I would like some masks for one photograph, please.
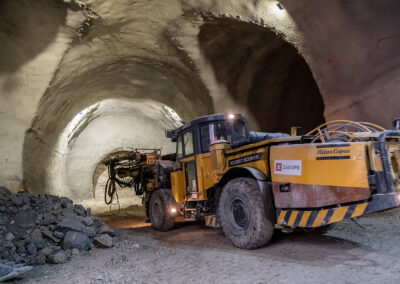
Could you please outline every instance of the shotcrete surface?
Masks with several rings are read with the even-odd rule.
[[[124,146],[138,147],[152,143],[158,147],[168,147],[158,134],[168,127],[161,122],[169,119],[167,113],[159,113],[156,108],[146,112],[146,123],[140,119],[144,116],[134,109],[142,108],[138,102],[169,107],[185,120],[216,112],[247,112],[251,120],[250,126],[255,130],[272,131],[289,131],[289,126],[302,126],[305,132],[325,120],[346,119],[369,121],[390,127],[392,118],[399,115],[399,51],[400,42],[398,34],[400,2],[396,0],[349,1],[281,0],[284,9],[278,9],[276,0],[254,1],[235,0],[217,1],[213,0],[123,1],[90,0],[86,1],[64,0],[11,1],[3,0],[0,4],[0,89],[0,183],[15,191],[22,187],[32,193],[49,193],[69,196],[77,201],[89,198],[95,189],[92,173],[96,170],[97,162],[111,151]],[[102,110],[90,109],[111,99],[119,102],[114,105],[105,104]],[[129,102],[136,105],[121,119],[121,112]],[[67,130],[73,122],[80,126],[70,136]],[[126,132],[129,120],[137,124]],[[100,136],[116,137],[103,142]],[[87,145],[92,145],[91,152],[87,151]]]

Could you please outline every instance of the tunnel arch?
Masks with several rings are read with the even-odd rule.
[[[58,194],[68,196],[77,200],[86,200],[91,198],[93,187],[92,178],[96,168],[104,156],[118,149],[127,151],[135,148],[148,147],[161,148],[168,153],[174,151],[174,147],[164,136],[164,130],[179,127],[181,119],[177,113],[166,105],[147,99],[106,99],[90,106],[80,112],[60,131],[60,135],[55,139],[52,152],[47,153],[46,165],[39,169],[46,180],[47,193]],[[37,181],[34,172],[27,172],[25,178]],[[26,166],[35,166],[27,164]]]
[[[254,1],[232,0],[220,1],[210,0],[122,1],[115,5],[109,1],[88,1],[89,13],[78,9],[79,3],[67,0],[33,1],[24,0],[17,4],[12,1],[2,1],[3,13],[13,12],[8,16],[0,17],[0,38],[5,38],[0,60],[3,64],[0,74],[0,115],[3,122],[0,126],[2,152],[0,156],[0,182],[14,191],[24,187],[37,193],[49,192],[42,169],[48,158],[54,154],[54,146],[62,130],[77,113],[100,100],[110,98],[151,98],[175,109],[184,119],[189,120],[199,115],[230,110],[246,111],[254,105],[266,105],[257,94],[257,88],[232,88],[222,75],[226,72],[218,66],[207,46],[213,46],[204,34],[213,29],[223,34],[221,20],[212,27],[213,19],[230,19],[229,26],[237,38],[243,30],[256,31],[256,26],[273,33],[297,49],[309,67],[323,97],[326,120],[345,119],[374,122],[389,128],[394,117],[398,116],[399,91],[399,39],[397,35],[399,0],[373,1],[365,6],[362,0],[344,4],[340,1],[313,1],[279,0],[283,9],[277,9],[276,0]],[[307,117],[311,112],[300,106],[305,112],[290,111],[286,116]],[[254,85],[263,85],[263,76],[253,76]],[[237,94],[252,93],[250,101],[244,97],[235,102]],[[260,129],[273,131],[275,127],[262,122]],[[29,11],[39,12],[41,19],[37,20],[32,13],[24,16]],[[278,103],[272,107],[279,110],[283,107]],[[224,47],[227,53],[236,49]],[[38,180],[24,178],[28,174]],[[253,122],[258,120],[250,113],[250,117]],[[29,47],[21,44],[30,41]],[[85,33],[78,32],[85,26]],[[15,37],[9,36],[16,30]],[[267,120],[274,121],[276,116]]]
[[[292,10],[277,9],[276,1],[257,1],[248,5],[243,9],[235,9],[234,1],[230,1],[233,6],[229,8],[219,3],[210,6],[198,3],[200,13],[196,10],[189,10],[170,27],[170,33],[176,35],[175,39],[179,47],[186,51],[197,67],[200,75],[212,98],[216,112],[246,112],[249,116],[251,128],[255,130],[289,132],[291,126],[298,126],[302,127],[299,133],[304,133],[325,121],[325,95],[320,89],[312,59],[307,51],[308,42],[304,41],[303,32],[298,29],[297,22],[292,16]]]
[[[172,129],[180,126],[180,119],[178,115],[174,118],[170,117],[166,106],[153,101],[123,101],[122,103],[114,100],[107,100],[103,103],[106,105],[99,116],[91,122],[75,141],[69,152],[66,163],[66,173],[69,180],[69,187],[74,193],[75,198],[87,199],[91,197],[90,194],[80,195],[77,193],[83,188],[93,190],[92,185],[92,177],[95,168],[105,154],[111,153],[117,149],[128,151],[137,148],[162,148],[163,153],[169,153],[174,151],[175,147],[164,135],[165,129]],[[81,178],[85,183],[78,180],[73,182],[73,178]]]
[[[164,62],[153,62],[149,65],[138,62],[134,62],[131,58],[126,61],[107,63],[104,67],[99,66],[95,68],[74,74],[76,65],[73,69],[67,64],[61,68],[51,87],[42,99],[37,115],[31,127],[27,132],[24,145],[24,178],[25,188],[34,193],[40,193],[44,192],[62,194],[69,188],[65,182],[57,185],[53,183],[49,184],[50,165],[52,157],[61,156],[56,147],[59,137],[70,122],[76,115],[97,102],[110,98],[125,100],[125,105],[132,99],[137,105],[141,101],[160,103],[166,106],[171,106],[185,117],[197,116],[209,112],[210,105],[201,83],[197,81],[196,77],[187,72],[183,72],[179,67],[170,65]],[[161,68],[166,68],[167,72],[160,72]],[[188,90],[195,90],[189,94]],[[144,139],[150,143],[152,140]],[[163,129],[158,132],[163,134]],[[71,75],[68,79],[65,75]],[[191,102],[197,102],[196,106]],[[71,196],[69,191],[66,195]]]
[[[185,25],[179,25],[181,18],[177,22],[179,30],[169,29],[164,31],[165,35],[164,50],[153,50],[161,46],[145,46],[150,53],[138,55],[143,48],[142,42],[130,42],[131,38],[117,41],[112,45],[106,44],[104,38],[95,45],[97,33],[89,34],[91,40],[75,43],[65,55],[48,89],[40,101],[38,110],[31,127],[27,132],[24,145],[24,183],[26,188],[34,193],[48,192],[63,193],[73,187],[65,177],[62,183],[49,182],[50,166],[55,157],[62,155],[57,147],[60,137],[76,115],[100,102],[108,99],[127,100],[150,100],[171,107],[183,118],[187,120],[209,113],[231,111],[248,112],[255,130],[282,131],[287,132],[290,126],[299,124],[299,117],[304,119],[300,123],[305,129],[313,127],[323,121],[323,102],[308,66],[293,46],[273,32],[270,28],[232,18],[201,16],[199,21],[192,21],[190,12],[184,16]],[[287,93],[281,91],[286,81],[282,77],[295,77],[304,70],[308,72],[306,78],[311,99],[307,97],[293,98],[298,107],[302,103],[307,106],[314,102],[316,116],[310,117],[310,107],[299,107],[287,110],[282,104],[283,99],[295,95],[293,85]],[[263,91],[271,82],[264,83],[263,73],[271,71],[269,58],[274,56],[279,59],[272,63],[276,66],[283,65],[280,76],[273,75],[273,80],[281,81],[273,85],[274,92],[272,96],[266,98]],[[190,52],[191,48],[181,42],[181,30],[190,23],[195,25],[193,32],[197,46],[197,57]],[[213,76],[219,87],[215,89],[208,79],[201,76],[204,65],[199,64],[198,56],[211,67]],[[83,123],[85,131],[103,118],[92,115],[90,119]],[[69,137],[74,144],[79,142],[83,132],[79,131]],[[76,176],[82,175],[78,169],[61,167],[60,171],[75,171]],[[247,63],[247,68],[256,70],[247,77],[245,72],[240,72]],[[284,117],[292,117],[284,123],[277,117],[276,113],[283,113]],[[301,69],[292,76],[289,71],[297,68]],[[267,112],[269,116],[265,118],[264,106],[269,106]],[[111,52],[118,45],[118,54]],[[75,198],[81,199],[76,188]],[[100,22],[97,30],[106,23]],[[85,188],[91,188],[90,183],[86,183]],[[99,37],[109,36],[100,33]],[[284,51],[282,56],[275,55]],[[233,104],[225,103],[229,99]],[[90,168],[94,170],[93,162]],[[71,196],[71,191],[65,194]],[[222,61],[215,60],[220,57]]]
[[[325,122],[324,113],[324,101],[311,71],[307,63],[294,46],[286,41],[283,36],[274,32],[270,29],[256,24],[239,21],[229,18],[223,18],[207,17],[199,29],[198,38],[200,51],[213,70],[217,82],[226,89],[225,99],[232,100],[236,106],[232,107],[242,109],[249,113],[252,120],[251,125],[257,129],[273,132],[289,132],[290,126],[301,126],[305,132]]]

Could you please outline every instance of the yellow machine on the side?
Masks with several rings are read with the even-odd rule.
[[[249,132],[247,118],[239,114],[222,114],[201,117],[174,130],[166,133],[177,145],[176,157],[168,170],[159,175],[164,181],[170,177],[170,181],[152,191],[147,205],[148,213],[153,228],[164,231],[172,229],[175,221],[179,217],[189,221],[204,219],[207,226],[216,227],[221,226],[225,234],[238,248],[254,248],[262,246],[268,242],[276,228],[289,231],[295,228],[313,228],[325,226],[349,218],[359,217],[364,214],[383,210],[400,205],[400,130],[387,130],[369,123],[359,123],[347,121],[334,121],[323,125],[303,136],[290,135],[279,133]]]

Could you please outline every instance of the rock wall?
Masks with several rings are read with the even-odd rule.
[[[400,47],[400,36],[399,31],[400,19],[397,15],[400,11],[400,2],[395,0],[347,1],[296,1],[284,0],[285,7],[292,16],[303,38],[300,51],[310,66],[325,102],[325,116],[328,120],[340,118],[345,118],[354,120],[375,122],[385,127],[391,127],[391,120],[395,117],[400,115],[398,108],[400,104],[400,98],[398,94],[400,89],[400,71],[398,67],[400,62],[400,55],[398,51]]]
[[[23,176],[22,177],[23,160],[22,156],[25,133],[30,127],[35,116],[40,100],[50,83],[64,54],[68,48],[72,38],[83,17],[70,9],[68,5],[59,1],[51,1],[41,0],[35,1],[23,0],[18,2],[10,0],[11,1],[1,1],[0,6],[0,127],[0,184],[16,189],[22,186]]]
[[[19,1],[5,0],[0,3],[0,158],[0,183],[14,190],[23,187],[34,193],[46,192],[66,195],[76,200],[91,198],[94,172],[100,159],[113,151],[141,147],[163,147],[165,151],[173,151],[173,147],[162,137],[164,129],[176,127],[181,118],[187,120],[209,113],[230,111],[247,112],[252,120],[252,128],[270,131],[287,131],[291,125],[303,126],[305,131],[324,121],[338,118],[371,121],[389,128],[391,119],[399,114],[400,96],[396,95],[399,90],[399,39],[398,34],[400,3],[394,0],[351,1],[281,0],[281,10],[275,1],[150,0],[118,1],[93,0],[87,1],[62,0]]]

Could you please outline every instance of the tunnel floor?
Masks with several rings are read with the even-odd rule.
[[[60,265],[55,269],[49,265],[37,266],[17,283],[53,283],[55,279],[60,283],[160,283],[186,283],[190,282],[199,283],[209,282],[228,283],[313,283],[329,282],[360,283],[398,283],[400,267],[398,260],[400,237],[399,209],[362,218],[357,221],[364,229],[350,221],[340,223],[332,230],[325,234],[299,232],[290,234],[279,234],[264,248],[249,251],[234,248],[224,236],[222,230],[205,228],[203,223],[179,223],[173,231],[164,233],[155,231],[145,222],[143,217],[125,215],[109,214],[101,218],[109,224],[117,228],[117,234],[114,248],[105,250],[95,249],[85,254],[73,258],[70,262]]]

